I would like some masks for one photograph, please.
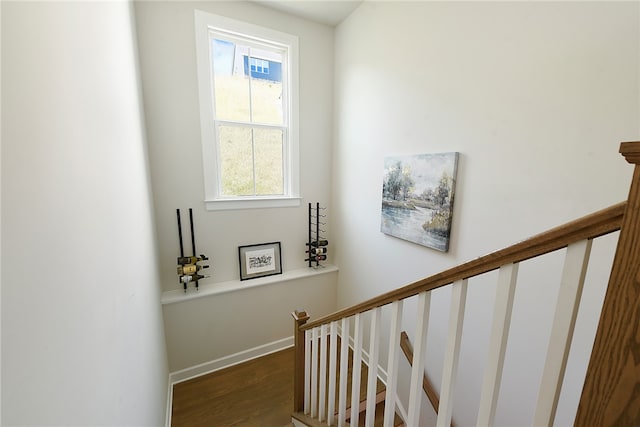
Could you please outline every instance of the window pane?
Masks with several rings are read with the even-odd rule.
[[[283,131],[279,129],[262,129],[256,128],[254,131],[254,140],[256,179],[256,191],[258,195],[280,195],[284,194],[283,176]]]
[[[254,195],[253,163],[251,129],[232,126],[218,126],[219,140],[219,146],[221,174],[222,179],[221,188],[222,195],[226,196],[239,195]]]
[[[228,41],[219,39],[212,39],[215,101],[216,118],[220,120],[250,121],[250,112],[249,79],[242,71],[242,57],[242,47]],[[248,53],[248,48],[244,47],[244,51]]]
[[[282,97],[283,93],[282,76],[282,54],[275,52],[253,48],[250,51],[251,56],[250,63],[255,65],[255,69],[251,73],[251,99],[253,116],[252,122],[280,125],[283,125],[283,106]]]

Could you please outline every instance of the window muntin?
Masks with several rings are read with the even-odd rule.
[[[196,41],[201,102],[201,117],[206,201],[208,209],[221,209],[242,207],[299,206],[299,177],[297,127],[297,38],[286,34],[202,12],[196,10]],[[233,204],[217,204],[226,201],[257,201],[261,203]]]

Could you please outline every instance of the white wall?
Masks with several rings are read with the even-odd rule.
[[[114,425],[158,426],[164,424],[168,370],[160,306],[160,290],[144,131],[141,115],[131,11],[128,3],[48,3],[2,2],[2,252],[2,425]]]
[[[329,208],[328,231],[331,241],[331,222],[334,217],[329,205],[331,157],[333,29],[244,1],[182,2],[135,2],[140,58],[161,268],[161,281],[165,291],[177,289],[176,258],[179,254],[176,208],[182,209],[184,226],[187,208],[193,208],[197,250],[211,257],[210,278],[202,280],[201,285],[238,280],[238,246],[275,241],[281,241],[283,272],[305,268],[304,244],[307,239],[307,202],[318,202]],[[194,9],[227,16],[298,36],[300,56],[300,148],[302,205],[295,208],[205,211],[204,196],[194,31]],[[232,320],[217,313],[262,311],[263,300],[256,297],[260,292],[243,291],[220,298],[206,298],[205,302],[186,302],[164,310],[171,370],[186,368],[186,363],[201,363],[264,344],[274,337],[284,338],[292,334],[291,326],[275,327],[295,309],[304,307],[315,318],[335,308],[335,273],[309,283],[298,282],[299,286],[269,285],[269,296],[281,303],[273,308],[268,317],[256,322],[253,316],[234,318],[233,328],[219,329],[216,325],[227,324]],[[303,306],[308,294],[307,286],[314,286],[313,294],[323,295],[314,306]],[[184,328],[181,319],[195,316],[195,322]],[[185,236],[185,251],[190,255],[189,232]],[[200,344],[186,347],[180,344],[185,340]]]
[[[518,241],[556,225],[626,199],[632,170],[618,153],[619,142],[640,138],[639,3],[589,2],[364,2],[335,32],[335,139],[333,147],[333,200],[335,257],[339,267],[338,306],[347,306]],[[428,153],[458,151],[460,156],[450,251],[442,253],[385,235],[379,232],[383,157],[394,155]],[[505,374],[497,420],[498,425],[530,424],[556,292],[560,262],[555,256],[522,267]],[[454,418],[458,426],[474,423],[481,379],[495,287],[491,278],[481,278],[470,283],[458,388]],[[610,238],[596,247],[585,291],[587,300],[579,317],[585,323],[577,333],[578,354],[589,352],[614,243]],[[429,373],[439,385],[449,290],[441,290],[434,295],[427,361]],[[586,356],[574,354],[569,390],[580,390]],[[571,424],[575,396],[563,397],[564,405],[557,417],[560,425]],[[412,331],[411,316],[405,312],[405,328]]]
[[[303,309],[316,317],[335,311],[337,273],[330,274],[277,283],[165,305],[163,307],[169,359],[172,372],[234,355],[239,358],[246,357],[235,354],[283,340],[278,346],[293,344],[284,339],[293,337],[293,320],[290,314],[297,309]],[[207,364],[209,370],[218,365]]]

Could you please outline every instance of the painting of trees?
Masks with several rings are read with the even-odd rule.
[[[407,200],[413,189],[414,182],[411,176],[411,171],[410,167],[403,165],[401,161],[398,161],[394,166],[389,169],[383,181],[383,191],[384,197],[394,200]]]
[[[381,231],[387,234],[447,252],[450,234],[458,156],[458,153],[439,153],[385,158],[382,192],[382,212]]]

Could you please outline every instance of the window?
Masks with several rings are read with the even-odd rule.
[[[249,60],[250,65],[250,69],[252,73],[263,74],[269,74],[269,61],[264,60],[251,57]]]
[[[299,206],[299,166],[297,118],[298,101],[297,96],[297,38],[284,33],[196,10],[195,15],[196,48],[199,90],[205,197],[206,207],[211,210],[262,207]]]

